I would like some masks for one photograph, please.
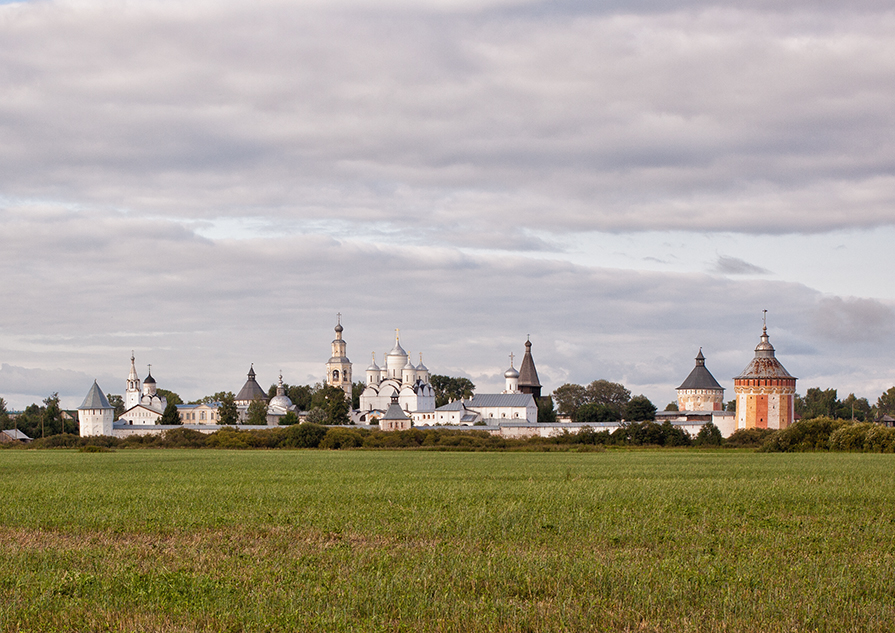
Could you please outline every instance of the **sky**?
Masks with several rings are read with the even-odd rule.
[[[528,335],[545,394],[566,383],[609,379],[665,408],[703,350],[708,368],[733,398],[733,379],[751,360],[766,309],[769,338],[803,394],[809,387],[834,388],[872,401],[895,383],[895,291],[890,275],[895,229],[895,11],[889,2],[717,1],[441,0],[171,1],[41,0],[0,3],[0,393],[10,409],[20,409],[57,391],[64,407],[77,408],[95,379],[106,393],[123,394],[132,350],[142,376],[150,363],[158,385],[189,400],[241,387],[252,363],[262,386],[321,382],[339,312],[356,380],[392,346],[399,327],[402,346],[434,373],[470,377],[479,392],[499,392],[512,353],[520,359]]]

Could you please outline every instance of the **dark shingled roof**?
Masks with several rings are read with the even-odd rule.
[[[405,413],[397,402],[393,401],[389,406],[389,407],[385,414],[382,418],[382,420],[405,420],[410,419]]]
[[[696,365],[686,379],[678,388],[679,390],[684,389],[724,390],[712,375],[705,367],[705,358],[700,347],[699,353],[696,358]]]
[[[531,343],[528,339],[525,344],[526,349],[519,372],[518,387],[541,387],[533,359],[531,353]]]
[[[267,400],[267,394],[260,386],[255,379],[255,373],[252,366],[248,374],[248,378],[246,382],[235,398],[236,401]]]
[[[96,380],[91,387],[82,405],[78,408],[79,410],[96,409],[115,409],[110,404],[108,400],[99,387]]]

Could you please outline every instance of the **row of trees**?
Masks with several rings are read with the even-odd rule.
[[[623,420],[650,421],[655,419],[656,407],[645,395],[632,396],[630,391],[620,384],[601,379],[592,382],[586,386],[575,384],[565,384],[555,390],[552,396],[560,415],[569,416],[573,422],[609,422]]]

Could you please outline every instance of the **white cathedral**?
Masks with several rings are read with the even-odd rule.
[[[374,352],[370,365],[366,371],[366,387],[360,397],[360,411],[367,414],[374,411],[383,412],[387,411],[392,401],[392,396],[397,396],[397,404],[415,420],[425,420],[427,415],[434,419],[435,403],[435,392],[429,381],[430,377],[429,370],[423,363],[421,353],[419,365],[414,365],[400,343],[399,333],[396,329],[395,346],[384,357],[384,366],[380,367],[376,364]]]

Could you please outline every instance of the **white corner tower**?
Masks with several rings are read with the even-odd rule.
[[[113,429],[114,409],[95,381],[89,391],[82,405],[78,408],[79,428],[80,437],[97,436],[113,436]]]

